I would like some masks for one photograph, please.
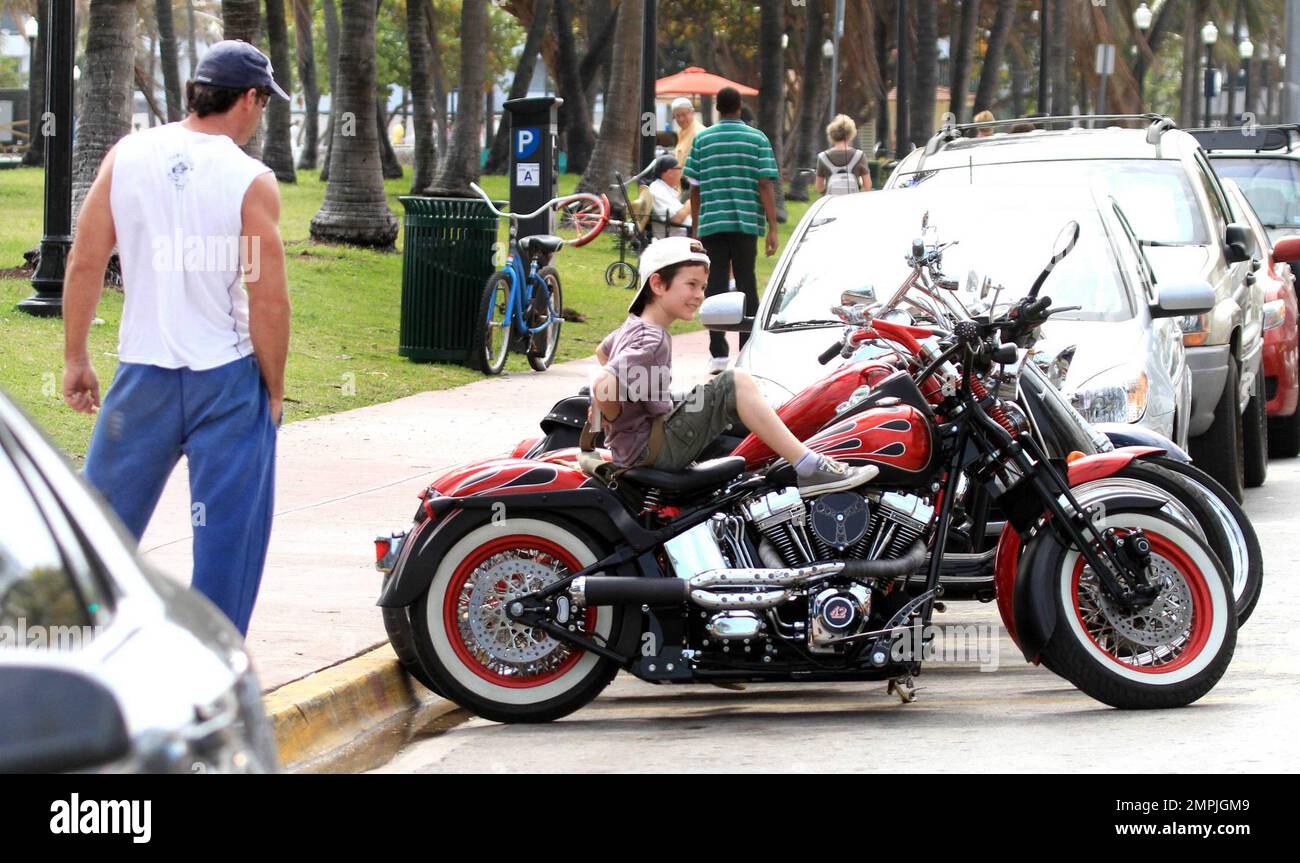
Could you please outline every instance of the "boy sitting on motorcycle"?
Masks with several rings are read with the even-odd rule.
[[[667,328],[675,321],[691,321],[705,297],[709,260],[699,241],[685,236],[654,241],[641,257],[641,285],[629,308],[629,317],[619,329],[608,335],[596,351],[602,370],[593,384],[589,430],[603,429],[616,466],[623,468],[644,466],[673,471],[685,469],[720,433],[738,421],[794,467],[803,496],[853,488],[871,479],[879,472],[875,466],[852,467],[810,450],[792,434],[764,398],[746,370],[729,369],[691,391],[686,400],[674,408],[668,393],[671,379],[671,339]]]

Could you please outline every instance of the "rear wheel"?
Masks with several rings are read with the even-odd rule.
[[[1150,574],[1161,591],[1148,606],[1127,611],[1110,598],[1078,550],[1055,543],[1044,544],[1038,553],[1052,556],[1042,563],[1050,568],[1056,624],[1051,638],[1043,650],[1045,664],[1090,696],[1116,708],[1141,709],[1187,706],[1207,693],[1221,678],[1231,659],[1236,641],[1236,616],[1228,581],[1218,561],[1201,540],[1175,520],[1155,511],[1109,510],[1099,526],[1124,531],[1142,530],[1152,546]]]
[[[1268,426],[1264,391],[1262,384],[1262,374],[1255,376],[1254,391],[1242,419],[1243,424],[1244,480],[1245,487],[1254,488],[1262,486],[1266,481],[1268,466]]]
[[[1212,476],[1238,501],[1242,499],[1245,483],[1245,462],[1242,444],[1242,420],[1239,410],[1240,379],[1236,358],[1230,358],[1227,379],[1214,412],[1214,419],[1209,429],[1189,441],[1189,448],[1195,464]]]
[[[543,630],[514,623],[505,613],[510,599],[539,589],[596,561],[597,557],[589,543],[569,529],[553,522],[526,518],[509,518],[473,529],[452,547],[439,565],[427,591],[411,609],[411,622],[419,660],[445,696],[479,715],[498,722],[542,722],[562,717],[591,701],[614,677],[618,669],[611,661],[558,640]],[[579,631],[607,642],[616,638],[622,615],[613,607],[590,608],[574,621]]]
[[[637,268],[631,263],[624,261],[614,261],[607,266],[605,273],[605,279],[608,286],[630,289],[636,287],[638,275]]]
[[[557,350],[563,321],[563,303],[560,279],[557,269],[547,266],[538,271],[539,278],[546,288],[544,293],[539,285],[534,285],[533,303],[528,318],[529,328],[540,325],[550,318],[550,325],[532,335],[527,356],[530,366],[536,371],[545,371],[553,361]]]
[[[506,363],[511,335],[511,322],[507,316],[512,281],[508,273],[500,271],[493,274],[486,283],[479,307],[473,351],[474,358],[478,368],[489,374],[500,374]]]

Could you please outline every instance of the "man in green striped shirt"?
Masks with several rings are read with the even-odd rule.
[[[696,232],[711,260],[706,297],[728,291],[728,272],[733,274],[737,290],[744,292],[747,315],[757,314],[758,302],[755,268],[758,238],[766,232],[765,255],[774,255],[778,244],[774,186],[779,174],[771,145],[764,133],[740,121],[741,97],[736,88],[726,87],[717,93],[716,106],[722,119],[717,124],[697,133],[686,161],[684,176],[691,181],[692,212],[696,214]],[[724,333],[710,332],[711,373],[718,373],[726,367],[729,350]],[[739,338],[742,349],[750,335],[743,331]]]

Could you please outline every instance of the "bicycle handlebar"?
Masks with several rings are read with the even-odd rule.
[[[515,222],[536,218],[551,209],[559,209],[578,202],[586,202],[596,207],[600,215],[591,230],[576,238],[564,241],[566,245],[580,246],[588,242],[601,232],[609,220],[610,210],[608,200],[605,196],[588,193],[577,193],[553,198],[531,213],[525,215],[500,211],[484,190],[475,183],[471,182],[470,187],[484,202],[493,214],[500,218],[510,219]]]

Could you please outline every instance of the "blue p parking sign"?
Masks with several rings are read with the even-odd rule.
[[[541,141],[541,133],[539,128],[532,127],[514,129],[514,153],[517,160],[531,157],[537,150]]]

